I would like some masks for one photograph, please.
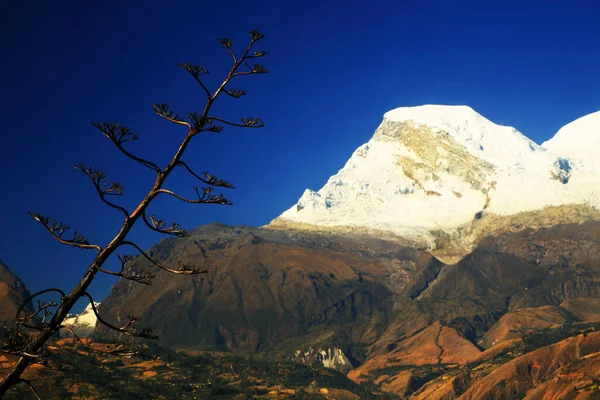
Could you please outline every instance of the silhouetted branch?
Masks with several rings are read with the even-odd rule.
[[[138,140],[138,136],[134,134],[127,128],[117,123],[104,123],[96,122],[91,125],[98,129],[108,138],[113,142],[117,148],[127,156],[148,168],[158,173],[161,171],[161,168],[157,165],[149,161],[136,156],[130,153],[123,147],[123,143],[131,141]]]
[[[11,350],[10,348],[17,345],[16,344],[15,342],[11,342],[6,346],[0,348],[0,352],[5,354],[17,356],[22,357],[27,357],[33,359],[34,359],[38,358],[42,356],[41,354],[31,354],[23,350]],[[25,344],[21,345],[23,348],[27,346],[28,342]],[[10,341],[9,335],[7,335],[7,341]],[[19,334],[23,337],[25,335]]]
[[[58,306],[58,304],[51,302],[38,302],[38,306],[36,310],[31,314],[26,315],[23,317],[19,317],[24,308],[35,298],[43,294],[53,292],[58,292],[61,296],[61,303],[66,296],[66,295],[63,291],[57,288],[49,288],[35,293],[29,296],[20,306],[17,310],[16,315],[16,319],[17,323],[31,329],[40,330],[44,329],[42,326],[45,322],[48,316],[50,316],[46,314],[48,308]],[[33,326],[28,324],[29,321],[32,321],[41,311],[44,311],[44,317],[42,321],[39,326]]]
[[[76,340],[86,348],[92,351],[103,354],[113,354],[123,356],[127,356],[140,354],[140,351],[122,351],[128,348],[123,344],[114,344],[114,348],[107,350],[102,350],[89,345],[84,342],[69,325],[61,325],[58,329],[64,329],[71,333]]]
[[[108,274],[120,277],[129,280],[137,282],[145,285],[150,286],[155,275],[152,274],[146,271],[142,271],[139,275],[131,275],[119,272],[116,272],[99,268],[99,271]]]
[[[57,241],[63,244],[84,249],[94,249],[100,251],[102,250],[101,246],[89,244],[88,240],[82,235],[75,231],[72,239],[64,239],[63,236],[70,228],[69,226],[57,221],[38,212],[27,212],[31,217],[42,224],[52,235]]]
[[[166,103],[154,105],[155,112],[171,122],[188,126],[189,130],[164,170],[154,163],[134,155],[125,149],[125,143],[139,139],[129,129],[118,124],[96,122],[91,125],[103,133],[126,156],[157,173],[155,182],[133,211],[125,219],[118,232],[104,248],[89,243],[87,239],[75,231],[72,238],[63,237],[70,227],[38,213],[28,213],[43,225],[61,243],[84,249],[96,249],[98,253],[79,282],[68,296],[56,289],[39,292],[27,300],[26,305],[37,295],[50,291],[56,291],[62,295],[57,311],[53,313],[48,310],[57,304],[49,302],[38,302],[38,309],[32,314],[17,318],[16,328],[9,332],[9,347],[1,351],[21,356],[0,380],[0,399],[11,386],[22,381],[21,376],[30,363],[41,358],[43,346],[62,327],[62,323],[79,298],[85,296],[90,300],[92,309],[99,323],[124,334],[137,337],[156,338],[149,329],[136,329],[137,317],[128,316],[128,322],[123,326],[116,326],[109,323],[100,316],[91,296],[86,290],[100,271],[146,284],[150,283],[152,274],[136,272],[130,264],[131,257],[121,257],[121,272],[106,271],[102,267],[115,250],[124,245],[133,246],[147,260],[157,267],[169,273],[187,275],[207,273],[207,270],[178,262],[177,269],[169,268],[151,259],[140,247],[126,239],[140,216],[154,229],[173,234],[182,232],[176,224],[168,228],[163,221],[145,218],[145,211],[159,193],[168,194],[188,203],[231,204],[224,196],[211,194],[214,186],[234,187],[229,183],[206,173],[201,177],[180,161],[194,136],[203,131],[220,132],[224,128],[219,122],[242,127],[258,127],[263,125],[259,118],[242,118],[239,124],[209,117],[213,103],[222,92],[236,99],[246,94],[245,90],[229,88],[230,80],[239,75],[263,74],[269,71],[260,64],[249,65],[248,60],[265,56],[265,51],[251,51],[257,42],[265,36],[253,29],[250,43],[242,55],[238,56],[232,51],[233,42],[225,37],[219,41],[227,48],[233,59],[233,65],[217,89],[211,94],[200,78],[209,72],[198,65],[187,63],[177,65],[190,73],[203,89],[208,99],[201,113],[185,113],[186,120],[174,112]],[[197,200],[186,199],[162,187],[173,169],[179,165],[183,166],[195,177],[211,187],[200,189],[196,187]],[[127,210],[107,200],[108,196],[122,194],[123,188],[118,182],[108,185],[103,184],[104,174],[91,168],[81,165],[76,167],[89,176],[103,201],[108,205],[127,214]],[[34,326],[38,331],[37,335],[23,334],[18,329],[41,317],[40,326]],[[243,64],[249,71],[237,72]]]
[[[86,174],[93,184],[100,198],[105,204],[122,212],[127,217],[129,216],[129,212],[123,207],[115,204],[107,200],[106,196],[122,195],[124,190],[123,186],[117,181],[111,183],[107,186],[107,182],[103,182],[105,175],[102,171],[95,170],[90,166],[86,168],[84,164],[78,164],[74,168]]]
[[[260,74],[264,74],[269,72],[266,68],[259,64],[254,64],[254,66],[250,66],[246,61],[246,60],[254,58],[259,58],[267,55],[269,53],[265,51],[255,51],[252,56],[248,54],[255,44],[260,40],[264,38],[263,34],[256,30],[252,30],[254,31],[250,31],[251,41],[249,45],[243,55],[235,66],[230,75],[230,79],[237,76],[245,75]],[[235,72],[242,63],[246,65],[249,71],[245,72]]]
[[[37,310],[34,313],[27,316],[20,321],[19,321],[22,325],[32,329],[43,330],[45,325],[48,320],[53,314],[53,313],[49,311],[49,307],[50,308],[58,306],[58,304],[51,301],[49,302],[38,300]],[[38,317],[40,313],[43,313],[41,320],[38,327],[28,325],[25,321],[29,320],[33,320],[33,318]]]
[[[247,94],[247,93],[245,90],[232,88],[230,89],[225,89],[222,91],[231,97],[235,98],[239,98]]]
[[[116,331],[130,336],[143,338],[150,339],[159,339],[156,335],[152,334],[152,329],[136,329],[135,325],[137,322],[138,318],[133,316],[127,316],[128,321],[123,327],[118,327],[109,323],[105,320],[99,315],[92,297],[87,291],[83,295],[87,297],[90,301],[90,304],[98,322],[99,322],[111,329]]]
[[[40,357],[42,356],[28,353],[24,351],[12,351],[8,350],[5,348],[0,348],[0,352],[5,354],[22,357],[26,357],[34,359]]]
[[[131,261],[133,260],[133,256],[127,255],[118,255],[117,257],[121,263],[121,270],[118,272],[108,270],[98,267],[99,271],[110,275],[117,276],[122,278],[140,283],[146,285],[151,285],[155,275],[147,271],[142,271],[138,272],[134,270],[135,265],[131,265]]]
[[[264,74],[270,72],[265,67],[259,64],[254,63],[251,67],[249,63],[245,63],[245,64],[249,71],[247,72],[250,74]]]
[[[269,52],[262,50],[264,51],[256,51],[251,55],[245,57],[246,59],[250,59],[263,57],[269,54]]]
[[[0,352],[7,354],[34,359],[38,358],[42,356],[42,354],[34,354],[26,350],[27,349],[32,340],[31,336],[26,334],[22,334],[19,329],[19,324],[17,327],[9,330],[6,334],[6,345],[0,348]]]
[[[153,107],[154,111],[160,116],[166,119],[171,122],[178,124],[188,126],[186,127],[191,128],[191,125],[176,113],[170,109],[168,103],[163,103],[161,104],[154,104]]]
[[[248,71],[242,72],[236,72],[232,77],[247,75],[264,74],[268,73],[270,71],[263,66],[259,64],[255,64],[251,67],[248,63],[244,63],[248,69]]]
[[[253,31],[252,29],[249,33],[251,37],[252,42],[251,43],[253,44],[260,40],[264,39],[264,35],[257,30],[255,28]]]
[[[198,65],[190,63],[178,63],[177,66],[185,70],[190,73],[203,89],[210,100],[211,95],[208,89],[201,80],[200,77],[201,76],[209,74],[209,71]]]
[[[194,135],[200,132],[209,131],[219,133],[222,131],[223,127],[219,125],[215,125],[213,120],[207,118],[195,112],[186,113],[186,115],[189,119],[191,123],[192,127],[194,131]]]
[[[237,64],[237,59],[235,54],[232,49],[233,43],[232,39],[226,38],[218,38],[219,43],[225,47],[229,52],[232,57],[234,65],[235,64]]]
[[[148,227],[152,230],[161,233],[175,236],[182,237],[186,236],[186,229],[179,229],[179,224],[173,223],[169,228],[164,220],[157,220],[153,214],[148,219],[146,216],[145,211],[142,215],[143,220]]]
[[[180,269],[172,269],[165,266],[159,263],[146,254],[138,245],[132,242],[128,241],[124,241],[118,246],[128,245],[133,247],[145,258],[154,265],[159,268],[167,272],[175,274],[190,275],[208,273],[208,269],[200,269],[192,266],[188,264],[179,264]]]
[[[222,179],[217,178],[211,174],[207,172],[203,172],[204,178],[195,173],[185,162],[179,160],[178,165],[182,166],[193,176],[205,184],[217,187],[234,188],[234,185]]]
[[[221,194],[215,195],[210,193],[215,189],[212,187],[202,187],[202,194],[200,194],[200,189],[198,186],[194,186],[194,189],[199,199],[195,200],[185,198],[169,190],[165,189],[160,189],[155,192],[158,194],[167,194],[176,198],[184,202],[192,204],[211,204],[228,205],[232,205],[233,203]]]
[[[235,123],[215,117],[209,117],[209,119],[223,123],[229,125],[237,127],[248,128],[260,128],[264,126],[264,124],[261,118],[247,117],[249,118],[240,118],[242,124]]]
[[[18,381],[19,383],[23,383],[27,385],[37,400],[42,400],[38,393],[34,387],[28,380],[21,378],[19,378]]]

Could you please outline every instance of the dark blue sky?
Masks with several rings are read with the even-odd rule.
[[[213,87],[229,64],[229,56],[215,38],[225,36],[235,39],[238,50],[247,43],[249,29],[259,28],[267,37],[260,45],[272,53],[262,61],[273,72],[236,82],[250,94],[239,100],[224,98],[215,109],[223,117],[262,116],[267,126],[261,130],[225,129],[221,135],[209,134],[199,137],[184,158],[196,169],[210,171],[235,183],[238,188],[228,193],[235,204],[231,207],[193,206],[166,199],[157,202],[150,212],[188,228],[214,221],[236,224],[264,225],[294,203],[306,188],[319,189],[344,163],[356,147],[369,139],[386,111],[396,107],[431,103],[468,105],[496,123],[512,125],[540,144],[567,122],[600,108],[600,3],[593,1],[359,1],[331,2],[242,1],[210,2],[103,1],[13,2],[4,4],[0,17],[2,130],[0,152],[2,176],[0,257],[33,291],[54,285],[70,291],[86,269],[92,254],[58,245],[25,211],[38,210],[66,222],[102,246],[108,242],[120,227],[121,215],[101,204],[87,178],[72,166],[87,162],[125,185],[124,206],[133,207],[153,182],[152,173],[124,157],[88,123],[97,120],[122,122],[141,137],[129,147],[133,152],[164,165],[185,133],[153,114],[151,104],[167,101],[181,112],[203,109],[203,95],[190,76],[174,64],[191,60],[212,71],[207,83]],[[191,196],[194,181],[181,170],[166,185]],[[132,235],[145,248],[161,238],[141,226]],[[100,299],[107,294],[113,281],[102,275],[90,291]]]

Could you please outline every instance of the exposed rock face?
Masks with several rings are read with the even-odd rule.
[[[308,365],[319,365],[339,371],[343,373],[347,373],[354,368],[351,363],[342,350],[338,348],[316,349],[309,347],[308,351],[297,350],[291,359],[297,362]]]
[[[429,186],[428,182],[440,182],[443,175],[450,173],[469,188],[485,194],[486,185],[495,169],[493,164],[473,155],[460,143],[449,134],[424,124],[418,124],[411,121],[399,122],[384,120],[373,136],[373,140],[392,143],[398,143],[411,152],[410,156],[397,155],[396,164],[402,168],[404,174],[414,182],[414,186],[421,189],[429,188],[439,190],[438,186]],[[456,198],[460,198],[464,195],[458,191],[464,188],[458,183],[454,190],[461,195]]]
[[[31,294],[23,282],[13,273],[9,269],[1,260],[0,262],[0,325],[12,325],[15,320],[16,312],[18,309]],[[25,307],[25,312],[31,313],[32,309],[30,305]]]

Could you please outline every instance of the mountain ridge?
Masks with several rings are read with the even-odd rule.
[[[348,227],[359,230],[387,231],[429,247],[440,237],[436,232],[452,235],[483,215],[507,216],[566,205],[585,205],[594,210],[600,205],[600,166],[595,155],[600,153],[600,144],[594,147],[586,146],[586,152],[561,152],[548,141],[549,150],[535,143],[513,128],[497,125],[465,106],[429,106],[401,108],[387,112],[372,138],[356,150],[342,169],[332,176],[318,192],[307,189],[296,204],[272,221],[268,226],[303,229]],[[594,113],[575,121],[559,131],[557,139],[577,133],[580,137],[593,139],[600,132],[594,122],[600,113]]]
[[[353,379],[399,395],[427,396],[428,390],[453,391],[452,399],[469,392],[469,386],[507,393],[500,379],[490,387],[482,377],[497,370],[504,380],[514,375],[509,365],[525,365],[532,350],[597,329],[600,319],[600,215],[595,198],[579,201],[576,196],[593,193],[599,184],[589,185],[600,173],[594,161],[595,114],[564,128],[555,143],[574,130],[588,145],[559,154],[532,142],[514,128],[498,126],[466,107],[451,107],[454,113],[421,117],[422,108],[395,110],[388,114],[369,142],[358,148],[346,164],[319,192],[307,191],[296,205],[270,224],[259,228],[211,224],[192,229],[186,237],[164,239],[146,251],[151,258],[165,265],[190,264],[209,272],[196,276],[175,276],[158,270],[143,256],[134,260],[134,273],[152,269],[157,273],[151,288],[121,279],[102,302],[101,313],[106,320],[118,326],[131,315],[138,317],[143,328],[152,328],[161,345],[187,352],[229,352],[331,367]],[[98,323],[94,334],[115,340],[116,334]],[[536,352],[536,364],[551,360],[552,351]],[[536,380],[518,389],[523,392],[545,386]],[[589,359],[569,355],[565,362],[592,363]],[[596,334],[590,345],[596,351],[600,339]],[[532,197],[521,205],[519,196]]]

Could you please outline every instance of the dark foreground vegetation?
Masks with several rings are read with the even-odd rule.
[[[292,362],[276,362],[260,358],[218,353],[187,354],[157,346],[144,347],[138,355],[124,356],[99,353],[70,339],[62,339],[50,345],[47,354],[46,366],[35,366],[26,374],[44,400],[73,398],[124,399],[160,398],[201,399],[253,399],[258,398],[321,399],[334,398],[345,399],[396,398],[379,393],[372,387],[356,384],[342,374],[330,369],[311,367]],[[24,384],[7,393],[6,399],[33,399],[33,394]],[[9,366],[6,357],[0,359],[0,370],[4,370]],[[101,348],[107,344],[93,343],[92,347]]]

